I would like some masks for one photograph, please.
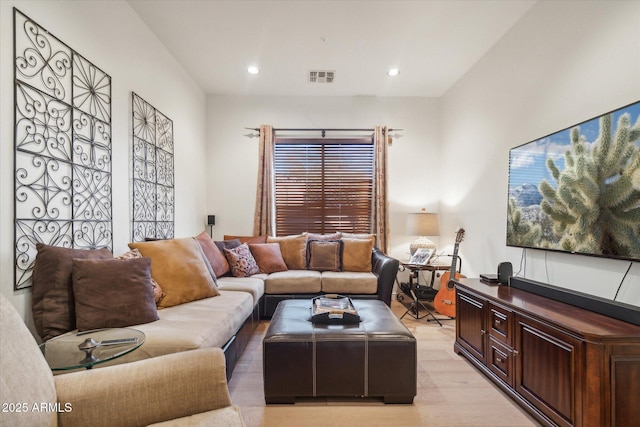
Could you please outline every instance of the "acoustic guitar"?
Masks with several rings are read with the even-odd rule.
[[[460,227],[457,231],[454,249],[452,257],[452,264],[450,270],[442,275],[440,284],[440,288],[434,299],[433,305],[440,314],[450,317],[455,318],[456,314],[456,309],[455,302],[456,298],[455,293],[454,278],[459,278],[464,276],[456,272],[459,246],[464,237],[465,230]]]

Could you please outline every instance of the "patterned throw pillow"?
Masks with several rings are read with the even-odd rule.
[[[233,277],[247,277],[259,273],[259,268],[246,242],[237,247],[232,249],[224,249],[225,254],[230,266]]]
[[[153,292],[155,303],[158,304],[165,295],[165,294],[159,284],[151,277],[151,283],[153,288]],[[114,258],[116,259],[123,260],[139,258],[142,258],[142,255],[138,249],[133,249],[118,256]]]

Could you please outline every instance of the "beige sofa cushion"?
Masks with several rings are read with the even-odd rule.
[[[378,285],[377,276],[370,272],[332,272],[328,271],[322,273],[322,291],[326,293],[359,294],[376,294]]]
[[[310,270],[288,270],[288,271],[272,273],[265,280],[265,294],[307,293],[316,293],[321,291],[321,272]]]
[[[254,305],[257,304],[260,299],[264,294],[264,279],[269,276],[265,274],[260,274],[249,277],[242,277],[244,278],[228,276],[218,278],[218,286],[219,290],[249,292],[252,296]]]
[[[240,329],[244,322],[252,313],[254,304],[252,295],[247,292],[243,292],[219,290],[219,296],[202,299],[158,310],[159,320],[146,324],[130,326],[145,333],[146,337],[144,344],[134,351],[111,362],[107,362],[98,366],[124,363],[198,348],[223,347],[228,340]]]

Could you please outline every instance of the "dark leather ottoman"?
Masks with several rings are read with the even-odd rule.
[[[381,300],[356,300],[352,301],[362,320],[358,325],[322,325],[310,323],[311,300],[286,300],[279,303],[263,341],[263,366],[265,403],[294,403],[296,397],[383,397],[385,403],[412,403],[416,392],[416,340],[410,332]]]

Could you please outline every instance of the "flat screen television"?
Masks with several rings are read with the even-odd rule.
[[[509,159],[508,215],[507,222],[507,246],[541,249],[638,261],[640,261],[640,101],[511,149]]]

